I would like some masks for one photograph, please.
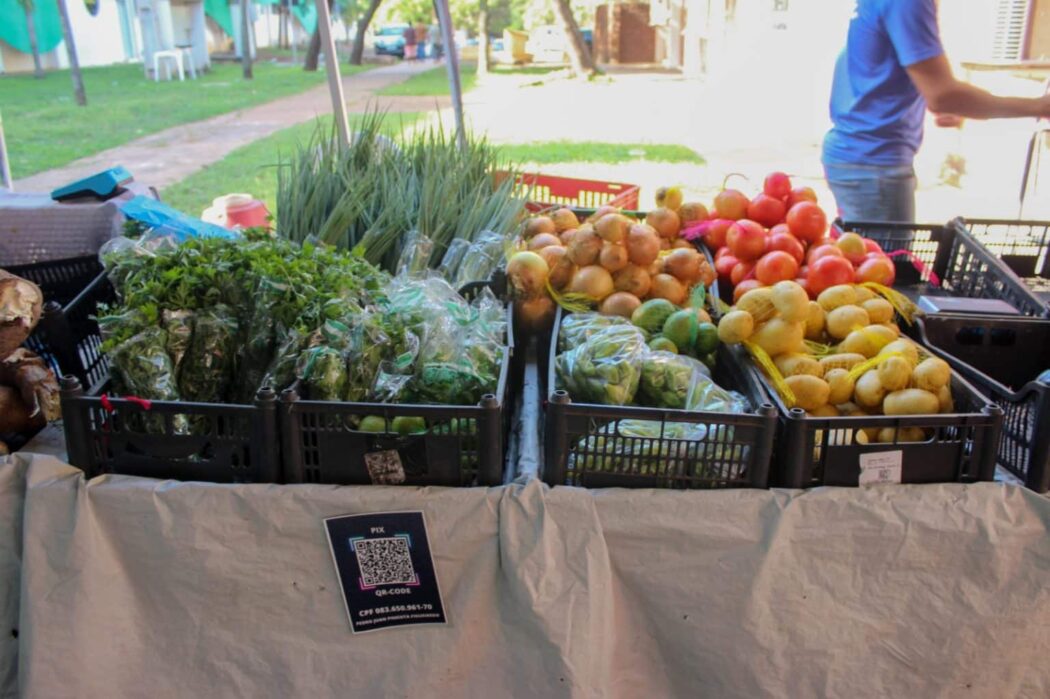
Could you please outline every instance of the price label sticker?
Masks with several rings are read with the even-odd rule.
[[[898,484],[902,483],[902,470],[903,454],[901,450],[861,454],[859,458],[860,470],[859,485]]]
[[[395,450],[378,451],[364,454],[364,460],[373,484],[380,485],[397,485],[403,483],[406,477],[399,453]]]

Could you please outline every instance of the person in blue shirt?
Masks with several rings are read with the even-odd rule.
[[[1050,95],[1034,99],[996,96],[955,78],[940,41],[935,0],[857,0],[844,49],[836,62],[830,104],[833,126],[824,139],[822,158],[826,177],[841,216],[848,220],[891,221],[914,221],[916,181],[913,166],[914,157],[922,141],[925,110],[935,113],[938,126],[959,126],[963,118],[1050,117]]]

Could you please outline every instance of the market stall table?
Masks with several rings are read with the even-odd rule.
[[[994,484],[688,492],[549,488],[538,482],[485,489],[238,485],[166,482],[111,476],[86,482],[80,472],[50,457],[21,455],[0,466],[0,585],[9,601],[20,568],[22,596],[17,627],[11,602],[0,608],[9,629],[0,648],[0,676],[10,684],[17,642],[20,691],[29,696],[138,696],[148,684],[150,696],[293,696],[341,694],[535,696],[1046,696],[1050,689],[1050,588],[1046,584],[1050,545],[1050,502],[1026,489]],[[323,518],[350,513],[424,510],[449,625],[351,634],[322,525]],[[25,520],[10,514],[18,511],[25,483]]]

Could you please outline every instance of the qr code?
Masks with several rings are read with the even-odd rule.
[[[369,588],[380,585],[401,584],[416,584],[417,579],[411,559],[409,545],[407,537],[387,537],[355,540],[354,548],[361,573],[361,582],[364,587]]]

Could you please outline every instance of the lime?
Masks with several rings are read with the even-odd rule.
[[[370,415],[362,419],[358,429],[363,432],[380,433],[386,432],[386,421],[382,416]]]
[[[719,344],[719,340],[717,327],[713,323],[707,322],[699,323],[696,345],[697,352],[702,355],[706,355],[715,351]]]
[[[392,422],[392,428],[394,432],[404,435],[426,432],[427,428],[425,420],[420,417],[396,417]]]
[[[657,336],[650,341],[649,345],[652,350],[661,351],[668,351],[676,354],[678,353],[678,349],[674,342],[667,338],[662,336]]]

